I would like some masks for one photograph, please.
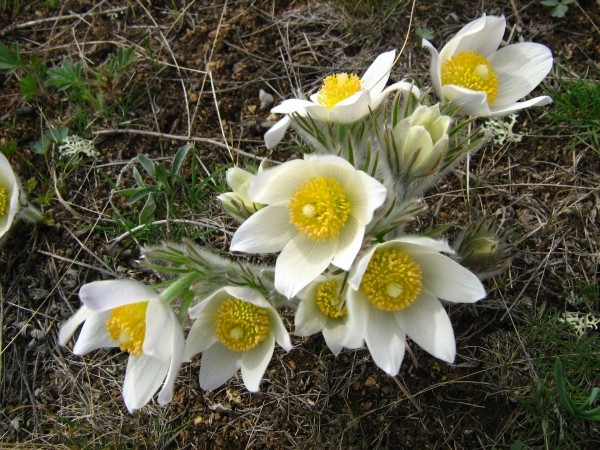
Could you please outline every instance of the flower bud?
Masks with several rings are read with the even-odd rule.
[[[412,178],[416,178],[433,174],[438,168],[448,149],[449,143],[448,130],[451,120],[449,116],[440,115],[439,103],[431,107],[421,105],[408,117],[399,122],[393,130],[397,155],[404,172]]]
[[[469,225],[461,234],[458,238],[455,247],[460,263],[477,274],[479,278],[486,278],[501,272],[507,267],[510,256],[509,251],[509,246],[506,242],[506,232],[499,232],[494,230],[492,226],[485,222],[483,223]]]
[[[248,196],[248,188],[249,184],[256,175],[234,166],[227,171],[226,178],[228,184],[232,191],[222,194],[217,197],[221,202],[224,209],[233,216],[239,220],[244,221],[254,213],[265,206],[251,201]],[[262,164],[257,172],[262,172]]]

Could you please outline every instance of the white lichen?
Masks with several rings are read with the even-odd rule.
[[[517,114],[512,114],[507,117],[508,120],[502,120],[502,118],[492,118],[486,121],[483,126],[484,130],[491,134],[492,140],[495,144],[503,145],[507,142],[515,143],[521,141],[523,135],[513,131],[513,128],[517,120]]]
[[[569,312],[565,312],[563,316],[558,319],[560,323],[568,323],[574,330],[576,335],[579,337],[583,336],[587,330],[591,329],[595,330],[598,329],[598,324],[600,324],[600,317],[596,316],[591,313]]]
[[[84,139],[75,135],[65,137],[63,143],[58,148],[60,155],[64,157],[71,158],[83,155],[95,159],[101,156],[91,140]]]

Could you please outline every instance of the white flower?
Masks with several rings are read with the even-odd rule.
[[[517,102],[529,94],[544,78],[552,68],[553,60],[551,52],[545,45],[534,43],[517,43],[498,49],[503,37],[506,25],[505,17],[484,16],[466,25],[447,43],[439,53],[427,40],[423,40],[423,45],[429,49],[432,58],[430,71],[434,88],[440,97],[459,106],[461,113],[476,116],[498,116],[507,115],[524,108],[549,104],[552,100],[547,96],[537,97],[524,102]]]
[[[440,252],[454,253],[446,243],[428,238],[406,236],[375,246],[361,258],[352,270],[348,283],[350,287],[347,297],[347,306],[353,331],[363,336],[375,363],[392,377],[398,373],[405,351],[405,340],[407,336],[432,355],[447,362],[453,362],[456,352],[455,338],[449,318],[438,298],[454,303],[472,303],[485,297],[484,288],[475,275]]]
[[[4,154],[0,153],[0,238],[8,231],[19,208],[19,187],[16,177],[8,160]]]
[[[304,116],[309,115],[313,118],[324,122],[345,123],[353,123],[363,118],[379,106],[390,92],[401,89],[411,90],[418,95],[418,89],[410,83],[404,82],[398,82],[384,89],[389,77],[395,58],[396,51],[392,50],[378,56],[360,79],[357,75],[345,73],[339,73],[326,77],[321,88],[317,93],[310,96],[310,100],[298,99],[289,99],[272,109],[272,113],[286,114],[286,116],[269,129],[265,135],[265,143],[268,148],[272,148],[280,142],[291,122],[290,115],[297,114]]]
[[[79,293],[83,306],[67,321],[60,328],[59,339],[60,345],[65,345],[81,323],[84,323],[73,350],[74,354],[81,355],[98,348],[109,347],[118,347],[130,353],[123,388],[123,396],[127,409],[131,412],[146,405],[154,394],[164,382],[158,397],[159,405],[166,405],[173,397],[174,382],[182,360],[184,348],[184,339],[181,327],[173,311],[161,298],[157,292],[143,284],[133,280],[107,280],[94,282],[82,286]]]
[[[247,389],[252,392],[258,391],[260,382],[274,351],[275,341],[288,352],[291,348],[290,338],[277,311],[255,290],[243,287],[223,287],[189,310],[190,317],[195,320],[188,335],[185,352],[187,360],[197,353],[202,352],[199,380],[201,388],[205,390],[213,390],[221,386],[241,368],[242,377]]]
[[[295,334],[299,336],[309,336],[321,332],[330,350],[337,356],[344,346],[351,348],[359,347],[362,343],[362,337],[353,331],[349,324],[348,311],[344,304],[346,291],[345,276],[347,275],[344,271],[341,275],[331,276],[320,276],[299,293],[300,303],[295,315]]]
[[[336,156],[321,156],[307,155],[304,160],[292,160],[264,172],[253,179],[248,190],[250,200],[268,205],[254,214],[239,227],[233,237],[230,250],[251,253],[263,253],[282,252],[277,259],[275,271],[275,286],[278,291],[290,299],[332,264],[344,270],[349,269],[362,244],[366,226],[372,220],[375,209],[382,205],[386,197],[386,188],[379,182],[365,173],[356,169],[344,159]]]

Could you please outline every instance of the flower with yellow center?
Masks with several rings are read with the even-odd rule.
[[[432,355],[448,362],[453,362],[456,352],[454,333],[448,316],[439,299],[457,303],[471,303],[482,299],[486,294],[476,275],[441,253],[453,253],[452,249],[444,242],[422,237],[405,236],[373,247],[354,265],[348,280],[347,308],[350,319],[349,328],[364,340],[376,364],[387,373],[393,376],[398,373],[404,355],[406,335]]]
[[[0,238],[8,231],[19,208],[19,187],[16,177],[8,160],[4,154],[0,153]]]
[[[59,339],[60,345],[66,345],[79,326],[83,325],[72,352],[79,355],[104,347],[118,347],[129,354],[123,389],[123,398],[130,413],[146,405],[162,385],[158,398],[159,405],[165,405],[172,400],[175,379],[183,358],[184,344],[183,330],[172,309],[164,302],[156,291],[134,280],[108,280],[93,282],[82,286],[79,293],[83,306],[68,320],[60,328]]]
[[[275,341],[288,352],[292,348],[289,336],[277,311],[256,291],[249,288],[228,286],[221,288],[189,310],[189,315],[194,321],[186,342],[185,356],[189,359],[198,353],[202,352],[199,380],[201,389],[213,390],[221,386],[241,368],[242,377],[247,389],[252,392],[258,391],[261,379],[273,354]]]
[[[545,77],[552,68],[553,60],[550,50],[544,45],[533,43],[517,43],[498,49],[502,40],[506,26],[505,18],[485,15],[463,27],[439,52],[427,40],[423,40],[423,45],[430,51],[432,59],[430,71],[434,88],[439,96],[444,100],[458,106],[461,113],[476,116],[503,116],[531,106],[541,106],[552,102],[549,96],[540,96],[521,103],[517,101],[529,94]]]
[[[307,155],[304,160],[293,160],[267,170],[253,178],[248,189],[248,195],[251,201],[268,205],[255,213],[240,226],[233,237],[230,250],[251,253],[281,252],[277,259],[275,271],[275,286],[278,291],[290,299],[323,272],[331,264],[344,270],[349,269],[362,244],[366,226],[372,220],[375,210],[382,205],[386,197],[386,188],[379,182],[365,173],[356,169],[344,159],[336,156],[321,156]]]
[[[343,347],[355,348],[360,346],[362,342],[362,336],[353,332],[349,325],[350,321],[345,303],[347,287],[345,279],[348,273],[344,272],[340,275],[321,275],[298,294],[300,301],[295,317],[295,334],[299,336],[310,336],[321,332],[327,345],[334,355],[338,355]]]
[[[343,72],[335,73],[324,78],[322,86],[317,93],[311,95],[309,100],[297,98],[287,100],[272,109],[272,113],[287,115],[265,133],[265,143],[268,148],[272,148],[280,142],[291,123],[293,115],[309,116],[314,120],[323,122],[348,124],[361,120],[380,106],[389,93],[399,90],[407,90],[419,95],[418,89],[408,82],[398,82],[386,87],[395,58],[396,52],[392,50],[378,56],[361,78],[354,74]]]

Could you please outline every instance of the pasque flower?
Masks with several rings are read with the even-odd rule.
[[[466,25],[438,52],[427,40],[423,40],[423,46],[427,47],[431,54],[431,66],[430,71],[434,88],[441,98],[458,106],[461,113],[476,116],[498,116],[507,115],[527,107],[545,105],[551,102],[551,97],[541,96],[522,102],[517,101],[529,94],[545,77],[552,68],[553,60],[551,52],[545,45],[534,43],[517,43],[498,49],[503,37],[506,26],[505,17],[484,16]]]
[[[352,123],[363,118],[379,106],[390,92],[401,89],[412,90],[418,92],[417,88],[406,82],[397,82],[385,89],[395,58],[396,51],[392,50],[378,56],[360,79],[357,75],[343,72],[327,76],[324,80],[321,89],[316,93],[310,96],[310,100],[298,99],[289,99],[272,109],[272,113],[286,114],[287,115],[265,133],[265,142],[268,149],[276,146],[281,140],[291,122],[289,115],[296,114],[303,116],[309,115],[316,120],[325,122],[344,123]]]
[[[324,156],[307,155],[304,160],[292,160],[257,175],[249,184],[248,195],[252,201],[268,205],[254,214],[239,227],[232,239],[230,250],[251,253],[268,253],[281,252],[277,260],[275,270],[275,286],[278,291],[290,299],[318,276],[331,264],[345,270],[349,269],[362,244],[366,226],[372,220],[375,209],[382,205],[386,197],[386,189],[380,182],[354,167],[342,158],[330,155]]]
[[[19,187],[16,177],[8,160],[4,154],[0,153],[0,238],[8,231],[19,208]]]
[[[224,209],[235,217],[243,221],[264,206],[251,201],[248,197],[247,192],[249,183],[255,176],[255,175],[238,167],[229,168],[226,174],[226,179],[228,184],[232,191],[222,194],[217,197],[221,202]],[[258,173],[262,173],[262,164],[259,168]]]
[[[188,335],[185,353],[187,360],[198,353],[202,352],[199,380],[202,389],[213,390],[219,387],[232,377],[241,368],[242,377],[247,389],[252,392],[258,391],[260,382],[274,351],[275,341],[288,352],[291,348],[290,338],[278,313],[258,292],[250,288],[229,286],[221,288],[189,310],[190,317],[195,320]]]
[[[158,396],[159,405],[164,405],[170,402],[173,396],[174,382],[183,357],[184,339],[181,327],[173,311],[162,299],[157,292],[142,283],[132,280],[108,280],[89,283],[81,287],[79,294],[83,306],[67,321],[60,327],[59,342],[65,346],[80,324],[84,323],[73,350],[78,356],[102,347],[119,347],[130,354],[126,371],[123,389],[123,395],[126,406],[131,413],[147,404],[162,384],[163,386]]]
[[[345,305],[346,286],[345,279],[348,273],[344,272],[338,275],[320,276],[298,294],[300,301],[295,317],[295,334],[299,336],[309,336],[321,332],[330,350],[337,356],[344,346],[351,348],[359,347],[362,343],[362,336],[354,332],[350,325],[347,309]]]
[[[475,275],[442,253],[453,253],[452,249],[444,242],[422,237],[405,236],[373,247],[353,266],[348,282],[347,308],[353,332],[363,336],[375,363],[391,376],[398,374],[405,350],[406,335],[432,355],[447,362],[453,362],[456,352],[455,338],[449,318],[439,299],[457,303],[472,303],[485,297],[484,288]]]

